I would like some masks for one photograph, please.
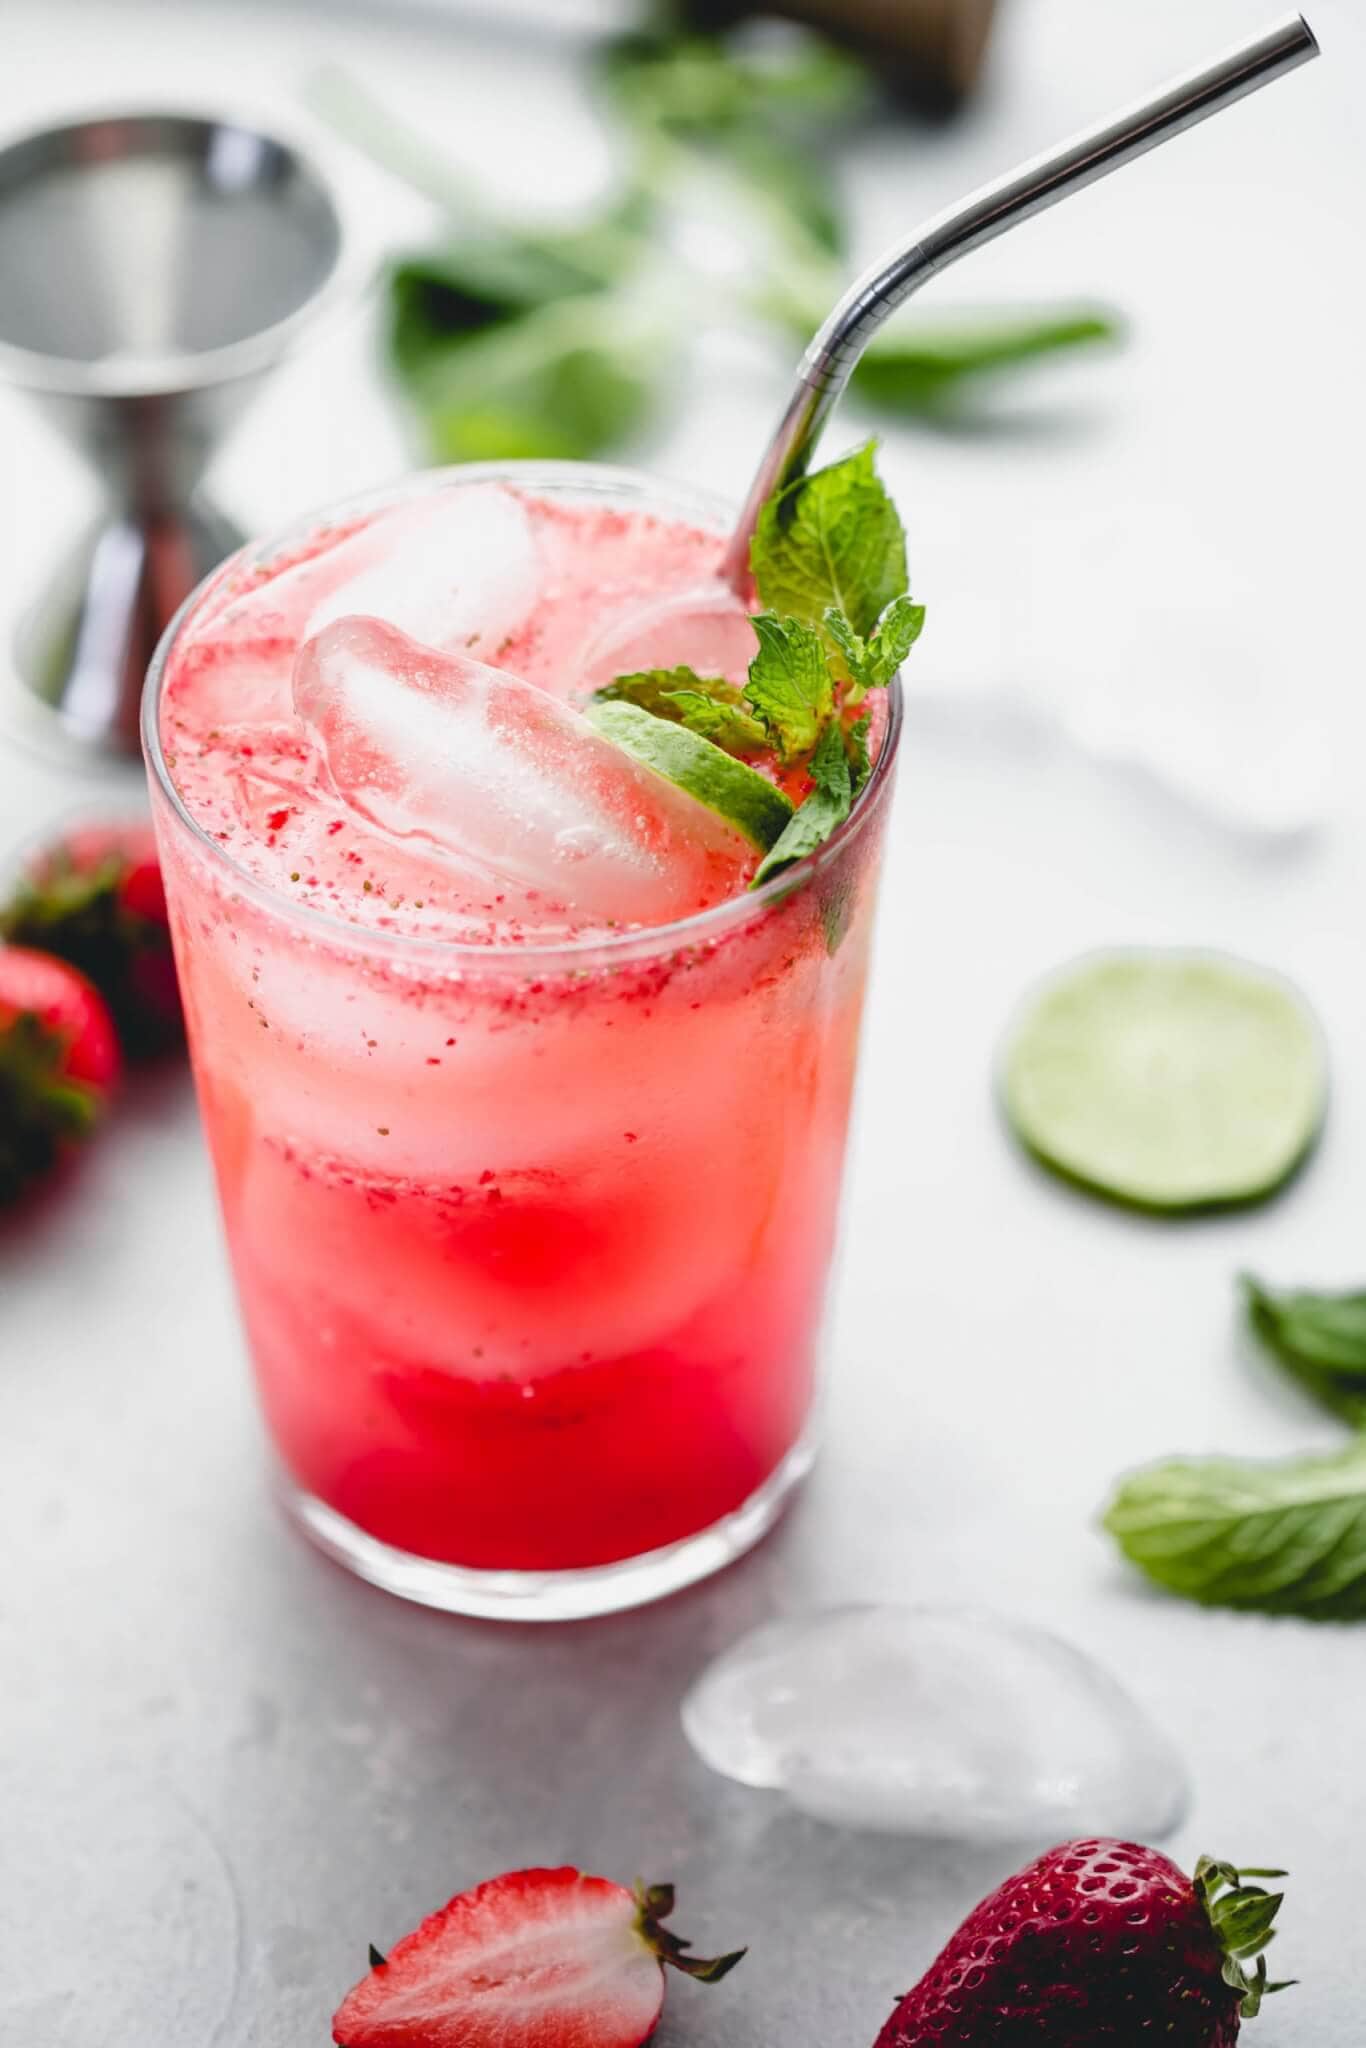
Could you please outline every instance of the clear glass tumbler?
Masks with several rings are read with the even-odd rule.
[[[164,639],[148,677],[143,732],[192,1058],[251,1355],[287,1505],[315,1541],[358,1574],[394,1592],[453,1612],[554,1620],[624,1608],[668,1593],[722,1566],[759,1538],[810,1461],[823,1305],[836,1228],[882,833],[901,727],[897,689],[872,779],[853,816],[821,850],[762,888],[669,926],[559,944],[472,945],[369,929],[285,898],[248,873],[185,805],[161,739],[165,683],[213,637],[213,593],[297,552],[303,530],[235,556],[191,599]],[[325,523],[346,526],[398,501],[494,478],[572,506],[607,501],[724,534],[726,507],[636,474],[586,465],[508,463],[424,476],[399,493],[332,510]]]

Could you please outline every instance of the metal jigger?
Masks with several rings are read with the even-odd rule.
[[[18,629],[14,650],[22,684],[52,710],[65,733],[109,753],[136,753],[141,682],[162,630],[201,577],[239,543],[239,533],[198,491],[205,466],[256,387],[340,287],[344,239],[341,215],[321,176],[293,146],[223,118],[127,113],[53,128],[0,148],[0,378],[25,391],[101,479],[106,505]]]

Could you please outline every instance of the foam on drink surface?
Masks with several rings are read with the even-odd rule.
[[[233,569],[208,590],[174,648],[162,697],[161,734],[170,773],[190,814],[241,868],[283,898],[373,928],[471,943],[524,944],[595,936],[679,919],[740,893],[753,870],[754,852],[719,819],[594,736],[569,710],[590,689],[583,658],[609,621],[706,582],[721,550],[714,534],[641,510],[543,498],[498,483],[444,486],[340,528],[323,530],[265,565]]]

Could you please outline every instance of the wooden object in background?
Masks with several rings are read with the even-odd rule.
[[[751,14],[773,13],[819,29],[863,52],[888,85],[923,111],[943,115],[954,111],[972,92],[981,76],[997,8],[997,0],[755,0],[689,0],[687,11],[700,27],[720,27]]]

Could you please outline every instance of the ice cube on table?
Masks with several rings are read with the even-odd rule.
[[[698,1755],[716,1771],[751,1786],[780,1789],[797,1808],[834,1824],[931,1838],[1038,1848],[1082,1833],[1160,1837],[1179,1823],[1188,1800],[1187,1774],[1171,1745],[1108,1671],[1052,1633],[978,1609],[931,1605],[849,1605],[764,1624],[724,1652],[698,1678],[681,1703],[684,1730]]]
[[[585,694],[625,674],[686,665],[702,676],[722,675],[735,684],[743,684],[759,644],[748,612],[734,592],[724,585],[710,583],[658,598],[601,622],[579,657],[580,685]]]
[[[601,737],[574,710],[521,678],[463,655],[438,653],[376,618],[344,617],[328,625],[300,649],[293,680],[293,707],[314,733],[336,793],[349,808],[395,840],[422,839],[452,861],[604,923],[658,925],[740,892],[753,868],[753,850],[723,819]]]

